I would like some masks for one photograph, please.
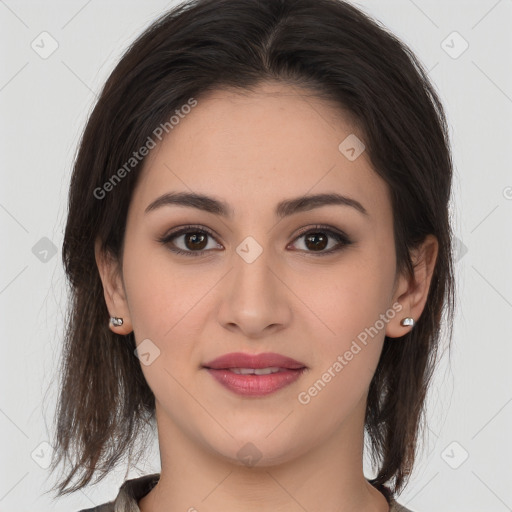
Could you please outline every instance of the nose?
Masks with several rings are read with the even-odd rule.
[[[282,268],[274,258],[272,262],[268,251],[264,250],[252,261],[241,252],[233,254],[233,267],[224,281],[222,292],[222,300],[218,313],[218,320],[223,327],[234,332],[238,330],[246,338],[257,339],[285,328],[289,325],[292,315],[290,300],[290,294]]]

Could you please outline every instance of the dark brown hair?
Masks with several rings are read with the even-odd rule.
[[[407,46],[360,10],[341,0],[197,0],[181,4],[155,21],[127,50],[108,79],[85,128],[77,154],[70,185],[68,211],[62,255],[70,287],[70,300],[61,365],[52,472],[63,459],[72,466],[58,487],[58,496],[78,490],[88,484],[97,471],[100,481],[134,445],[144,428],[155,424],[155,399],[142,373],[133,333],[125,336],[114,334],[108,327],[109,316],[95,259],[94,242],[99,236],[103,250],[117,258],[121,255],[128,207],[144,158],[113,185],[111,192],[98,199],[98,192],[170,116],[191,99],[224,87],[250,91],[263,81],[282,81],[334,102],[356,122],[374,169],[388,185],[392,201],[396,255],[399,272],[413,273],[410,252],[431,233],[439,240],[439,251],[425,308],[415,327],[399,340],[386,338],[381,357],[369,389],[365,426],[376,476],[371,482],[378,486],[393,482],[392,493],[400,492],[411,473],[424,414],[425,397],[437,357],[444,314],[451,339],[454,304],[454,287],[449,206],[452,175],[452,163],[446,120],[442,105],[422,65]],[[80,477],[74,487],[69,484],[76,476]]]

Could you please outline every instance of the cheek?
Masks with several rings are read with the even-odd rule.
[[[338,341],[342,343],[357,336],[360,332],[374,324],[379,317],[389,306],[393,283],[393,267],[383,259],[369,258],[359,253],[345,260],[338,265],[318,270],[313,269],[298,280],[294,288],[312,313],[317,316],[321,322],[319,326],[325,334],[323,338],[327,340],[331,337],[334,342]]]
[[[193,266],[186,266],[182,268],[172,264],[170,256],[160,249],[151,248],[147,245],[127,242],[123,264],[129,308],[136,339],[150,338],[163,345],[177,333],[186,322],[189,314],[199,302],[207,289],[212,287],[215,281],[211,275],[200,276]]]
[[[334,279],[323,282],[323,292],[312,297],[312,308],[325,325],[321,326],[313,316],[311,321],[318,325],[318,331],[324,335],[314,337],[314,363],[297,397],[300,409],[313,427],[313,418],[323,418],[325,432],[337,428],[358,406],[367,394],[369,386],[376,369],[382,349],[385,333],[385,325],[380,318],[387,309],[388,280],[380,278],[378,273],[369,272],[369,267],[361,268],[353,266],[350,272],[339,272]]]
[[[395,311],[389,309],[394,275],[393,255],[377,251],[355,254],[338,266],[322,272],[311,272],[308,278],[301,281],[299,294],[314,314],[308,316],[312,319],[307,323],[317,325],[317,334],[315,338],[315,369],[308,382],[314,382],[320,378],[319,386],[325,383],[336,395],[343,396],[349,400],[358,400],[369,384],[376,369],[384,341],[386,324],[395,316]],[[328,397],[329,393],[324,393],[324,399]]]
[[[136,342],[140,354],[150,353],[147,365],[141,355],[141,366],[145,379],[159,401],[163,403],[171,397],[184,408],[187,399],[179,383],[185,381],[187,372],[193,364],[194,341],[199,338],[195,330],[198,324],[194,319],[199,309],[195,307],[205,293],[208,283],[196,277],[195,279],[171,265],[169,257],[162,251],[126,240],[123,268],[128,305]]]
[[[149,365],[142,364],[142,370],[149,385],[157,397],[166,400],[157,393],[163,390],[171,396],[181,396],[182,390],[177,382],[187,382],[202,360],[202,348],[198,343],[204,336],[203,332],[205,320],[214,306],[209,293],[218,283],[220,274],[205,266],[200,270],[198,264],[173,265],[170,256],[163,251],[138,244],[127,242],[123,264],[125,276],[125,284],[132,324],[137,345],[144,342],[143,349],[147,347],[149,352],[157,355]]]

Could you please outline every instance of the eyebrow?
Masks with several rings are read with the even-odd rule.
[[[160,196],[148,205],[145,210],[145,214],[165,206],[174,205],[194,208],[227,218],[232,218],[234,213],[229,204],[216,198],[201,194],[184,192],[170,192]],[[276,217],[281,218],[327,205],[338,205],[351,207],[355,209],[365,216],[369,216],[367,211],[360,202],[352,198],[335,193],[321,193],[323,194],[310,195],[284,200],[278,203],[275,209],[275,213]]]

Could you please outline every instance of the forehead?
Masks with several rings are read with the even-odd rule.
[[[386,185],[372,169],[369,159],[364,151],[354,160],[349,159],[343,151],[347,144],[343,141],[362,140],[362,136],[340,107],[316,96],[310,91],[286,84],[276,83],[263,83],[253,90],[216,90],[196,99],[198,104],[179,117],[179,121],[147,156],[132,200],[145,207],[158,195],[172,191],[187,191],[213,195],[228,200],[238,215],[246,209],[260,208],[267,202],[277,203],[280,199],[314,193],[337,192],[355,197],[368,203],[368,209],[389,207]]]

